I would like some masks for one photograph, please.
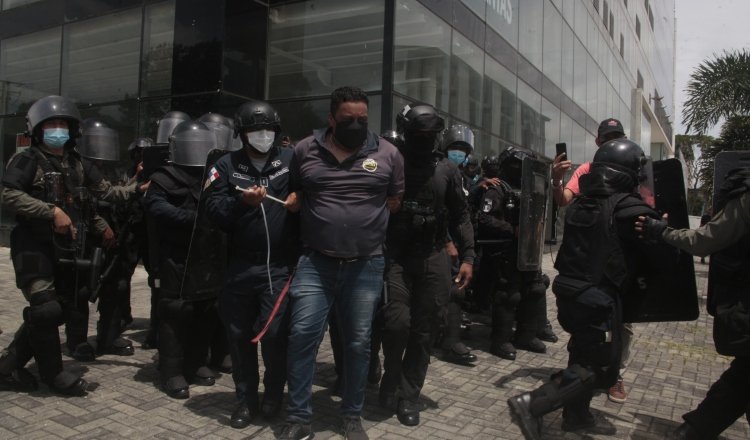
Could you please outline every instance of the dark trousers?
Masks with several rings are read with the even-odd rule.
[[[683,415],[684,420],[690,424],[692,428],[701,434],[701,438],[711,439],[715,438],[731,425],[740,417],[745,414],[750,423],[750,357],[737,357],[731,362],[730,366],[710,388],[705,398],[695,410]]]
[[[160,373],[163,381],[179,376],[184,376],[189,382],[193,379],[198,369],[206,365],[211,337],[211,330],[216,320],[217,311],[214,299],[192,301],[170,298],[161,298],[160,304],[159,351]]]
[[[451,284],[450,260],[443,248],[426,257],[398,257],[391,262],[386,278],[389,292],[388,302],[384,308],[384,330],[382,342],[384,358],[384,372],[381,384],[381,393],[395,393],[400,398],[417,401],[426,376],[431,350],[431,343],[437,327],[437,312],[439,304],[445,304]]]
[[[228,282],[218,301],[220,314],[228,340],[232,363],[236,395],[239,401],[245,401],[251,406],[258,406],[258,389],[260,383],[257,346],[251,341],[265,325],[277,299],[289,277],[289,267],[281,264],[272,264],[270,268],[273,292],[270,288],[266,265],[247,266],[230,263],[227,278]],[[286,379],[286,363],[288,328],[287,298],[285,299],[269,329],[260,342],[265,371],[263,380],[266,398],[281,399]]]

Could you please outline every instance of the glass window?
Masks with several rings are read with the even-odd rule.
[[[573,82],[573,100],[582,108],[586,108],[586,66],[588,54],[579,39],[574,38],[574,51]]]
[[[462,4],[463,3],[470,9],[480,18],[483,20],[485,19],[485,12],[486,6],[488,2],[485,0],[461,0]]]
[[[492,1],[487,1],[486,18],[486,23],[514,47],[518,47],[519,13],[519,0],[496,0]]]
[[[47,95],[59,93],[60,57],[60,45],[61,27],[7,39],[0,41],[0,108],[3,113],[11,113],[25,110],[37,99]]]
[[[560,87],[563,66],[562,47],[562,35],[563,21],[561,16],[557,9],[549,2],[545,2],[544,7],[544,30],[543,59],[543,73],[555,84]],[[569,60],[572,61],[572,52]]]
[[[554,158],[556,153],[555,144],[561,142],[566,142],[561,139],[561,128],[560,123],[561,113],[560,109],[547,100],[542,97],[542,122],[544,125],[544,129],[543,133],[544,137],[544,155],[550,158]]]
[[[2,0],[2,10],[6,10],[21,6],[32,3],[37,2],[42,0]]]
[[[488,56],[485,60],[484,87],[484,110],[483,114],[484,120],[482,126],[485,130],[501,137],[510,142],[515,142],[515,127],[517,76]]]
[[[568,153],[573,155],[570,159],[576,164],[579,164],[591,160],[591,157],[587,156],[586,151],[586,132],[584,128],[574,121],[572,124],[572,140],[571,145],[568,146]]]
[[[572,1],[568,3],[575,3],[575,12],[574,29],[575,33],[581,41],[586,41],[587,37],[587,29],[590,18],[588,11],[583,1]]]
[[[518,110],[517,129],[520,136],[519,143],[523,146],[539,152],[544,152],[544,122],[541,113],[541,95],[535,91],[523,81],[518,81]]]
[[[586,83],[587,89],[586,104],[584,108],[587,113],[595,119],[600,120],[605,118],[597,116],[597,106],[598,84],[597,79],[600,72],[594,60],[591,56],[587,56],[587,70]]]
[[[453,35],[453,52],[451,60],[450,113],[461,120],[477,125],[481,124],[482,114],[482,79],[484,54],[482,50],[456,31]]]
[[[571,118],[566,114],[561,112],[560,117],[560,131],[559,142],[565,142],[567,145],[567,156],[569,160],[576,164],[580,164],[582,159],[575,156],[574,157],[574,153],[572,141],[572,130],[573,122]]]
[[[347,85],[359,87],[365,90],[380,90],[382,78],[384,12],[384,2],[371,0],[311,0],[270,8],[269,49],[268,98],[326,95],[339,86]]]
[[[560,87],[565,94],[572,98],[574,95],[574,51],[575,43],[577,40],[571,28],[566,25],[562,25],[561,64],[561,82]]]
[[[175,5],[174,0],[146,6],[143,38],[142,80],[141,89],[141,96],[165,95],[170,93],[171,89],[174,36],[174,25]]]
[[[542,69],[543,48],[542,50],[543,37],[544,11],[544,0],[525,0],[520,3],[519,20],[519,41],[518,46],[519,52],[531,62],[536,67],[540,70]]]
[[[395,30],[394,79],[394,91],[410,97],[416,100],[427,102],[444,109],[448,107],[450,62],[449,57],[451,46],[451,27],[415,0],[399,0],[397,4]]]
[[[65,27],[63,38],[63,50],[62,93],[84,103],[93,103],[111,101],[138,95],[138,74],[140,62],[141,30],[142,8],[137,8],[126,11],[94,19],[73,23]]]
[[[137,134],[138,112],[138,108],[137,101],[133,99],[119,102],[113,105],[86,107],[81,108],[81,116],[83,119],[90,118],[96,118],[102,121],[110,127],[118,132],[120,145],[119,155],[121,164],[126,165],[129,161],[129,157],[127,153],[127,148],[131,142],[135,139]]]
[[[172,109],[171,99],[161,99],[157,100],[146,100],[140,102],[138,128],[138,137],[148,137],[155,141],[157,140],[158,121],[168,112]]]

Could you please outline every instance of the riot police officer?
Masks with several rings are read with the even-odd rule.
[[[88,305],[87,298],[79,294],[86,291],[76,282],[76,271],[81,270],[81,265],[61,265],[62,259],[72,260],[71,248],[79,258],[90,252],[85,241],[89,228],[103,234],[107,227],[101,218],[92,217],[91,197],[86,189],[100,195],[107,190],[103,183],[86,181],[78,154],[74,149],[76,139],[79,135],[80,113],[71,100],[60,96],[49,96],[34,102],[27,114],[27,127],[32,146],[11,158],[3,178],[3,205],[16,213],[17,224],[11,234],[11,256],[16,274],[16,284],[29,302],[23,313],[24,321],[0,360],[0,380],[4,387],[16,390],[34,390],[37,386],[35,378],[24,367],[34,356],[42,380],[54,391],[67,395],[84,395],[88,386],[78,373],[63,370],[58,328],[72,312]],[[68,345],[85,342],[85,332],[81,341],[79,332],[68,333]],[[88,272],[96,275],[96,254],[92,253],[88,261]]]
[[[215,383],[214,373],[205,365],[209,352],[210,330],[216,321],[215,299],[216,291],[200,291],[196,289],[183,289],[188,255],[195,225],[203,180],[204,169],[208,153],[216,145],[216,139],[212,131],[201,122],[185,121],[176,126],[169,139],[171,163],[153,173],[145,201],[145,207],[155,223],[158,240],[158,266],[161,283],[159,297],[159,367],[162,388],[171,398],[184,399],[189,397],[188,383],[210,386]],[[220,246],[214,246],[216,260],[224,254]],[[212,249],[201,249],[202,253]]]
[[[624,138],[603,143],[596,153],[589,173],[581,177],[582,193],[567,210],[565,221],[565,234],[555,264],[559,274],[553,282],[553,291],[557,299],[559,323],[571,336],[568,344],[569,358],[568,367],[553,376],[550,382],[531,392],[512,397],[508,402],[526,439],[540,439],[543,415],[563,407],[562,430],[569,431],[596,429],[597,421],[589,409],[594,389],[607,389],[616,382],[619,372],[621,349],[621,296],[633,285],[636,264],[663,265],[677,262],[678,254],[664,244],[652,245],[636,237],[633,225],[638,216],[658,218],[657,213],[644,203],[637,191],[645,156],[639,145]],[[601,424],[598,428],[603,434],[613,434],[613,427]]]
[[[400,211],[390,217],[386,241],[388,262],[386,280],[388,288],[388,299],[384,309],[385,325],[383,337],[384,368],[379,397],[381,405],[396,412],[400,423],[409,426],[418,425],[421,408],[418,399],[427,372],[431,343],[436,331],[438,307],[447,302],[452,282],[460,289],[466,288],[471,278],[474,255],[473,233],[458,168],[440,150],[440,136],[445,123],[431,104],[415,103],[405,107],[397,117],[397,130],[404,137],[405,191]],[[457,277],[451,280],[450,263],[446,250],[449,228],[462,260]]]
[[[714,195],[718,212],[710,221],[696,230],[667,228],[666,221],[642,217],[636,223],[636,230],[649,238],[663,241],[698,256],[711,255],[709,275],[708,311],[714,318],[713,334],[716,349],[719,354],[734,357],[729,367],[711,387],[703,401],[693,410],[683,415],[684,423],[674,432],[670,434],[669,439],[691,440],[714,439],[750,409],[750,320],[747,313],[747,306],[750,302],[750,290],[748,282],[750,263],[750,167],[732,170]]]
[[[510,146],[498,156],[487,157],[481,161],[485,179],[501,178],[499,185],[489,185],[480,197],[478,218],[478,235],[482,245],[481,275],[484,289],[491,297],[492,329],[490,353],[508,360],[516,360],[516,347],[543,354],[546,350],[545,344],[536,337],[546,315],[546,286],[540,271],[522,271],[517,268],[517,260],[519,241],[517,230],[520,219],[521,162],[525,156],[534,156],[530,150]],[[515,320],[516,325],[515,335],[513,329]]]
[[[235,135],[241,139],[244,148],[226,155],[217,161],[209,174],[211,183],[207,204],[209,216],[232,238],[228,246],[229,257],[225,284],[218,300],[220,314],[229,342],[235,387],[238,404],[230,420],[231,427],[245,428],[260,411],[267,418],[274,416],[281,408],[286,377],[287,325],[286,308],[287,298],[281,298],[276,316],[271,320],[271,313],[291,275],[292,268],[297,257],[298,217],[288,212],[285,206],[269,199],[266,194],[282,201],[288,197],[289,164],[293,155],[293,150],[274,146],[281,130],[279,115],[267,102],[253,100],[242,104],[238,109],[234,118]],[[256,344],[250,342],[266,325],[270,325],[260,342],[265,367],[264,380],[265,391],[261,402],[258,395],[259,381],[258,351]]]

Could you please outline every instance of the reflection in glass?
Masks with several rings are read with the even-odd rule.
[[[2,10],[8,10],[17,7],[36,2],[40,1],[42,0],[2,0]]]
[[[544,153],[544,126],[547,119],[540,113],[541,107],[541,95],[535,91],[523,81],[519,81],[518,86],[518,131],[520,135],[520,144],[523,146],[538,152]]]
[[[135,8],[130,10],[93,19],[78,22],[65,26],[63,38],[64,55],[62,78],[62,94],[75,97],[80,102],[88,103],[105,102],[135,96],[138,92],[138,74],[140,58],[141,28],[142,8]]]
[[[445,110],[448,106],[449,57],[451,44],[451,28],[444,22],[415,0],[398,0],[396,7],[394,71],[394,91],[408,96],[416,100],[429,103]]]
[[[543,153],[550,158],[554,158],[556,153],[555,144],[561,142],[566,142],[565,140],[561,140],[560,131],[560,117],[561,113],[560,109],[555,106],[546,99],[542,98],[542,113],[544,124],[544,148]]]
[[[381,90],[384,16],[384,2],[373,0],[311,0],[304,2],[270,8],[268,98],[327,95],[335,88],[344,85],[356,86],[366,90]]]
[[[518,48],[520,53],[536,67],[541,71],[542,67],[543,50],[542,48],[543,38],[544,0],[525,0],[520,3],[519,22],[519,35]]]
[[[0,113],[11,113],[26,110],[35,100],[47,95],[59,93],[60,57],[60,42],[61,28],[57,27],[48,30],[6,39],[0,41]]]
[[[453,35],[453,53],[451,59],[450,114],[462,120],[477,125],[481,125],[482,111],[482,78],[484,55],[483,51],[456,31]]]
[[[127,166],[130,160],[127,151],[127,147],[136,137],[136,127],[138,120],[138,106],[136,100],[126,100],[114,105],[87,107],[81,108],[81,115],[83,119],[90,118],[96,118],[102,121],[110,127],[118,132],[120,145],[119,157],[121,166]]]
[[[556,86],[561,87],[561,78],[563,66],[562,49],[562,35],[563,21],[562,17],[558,11],[551,3],[544,2],[544,28],[543,32],[544,36],[543,53],[543,72]],[[569,60],[565,63],[572,62],[572,52]]]
[[[175,7],[174,0],[153,4],[146,7],[143,38],[142,83],[141,96],[169,94],[171,90],[172,68],[174,36],[174,21]]]
[[[486,24],[493,29],[515,48],[518,47],[519,19],[519,0],[494,0],[487,1],[486,16]]]
[[[462,4],[463,3],[477,15],[480,19],[484,20],[485,16],[485,12],[487,4],[487,0],[461,0]]]
[[[486,57],[484,83],[484,106],[482,128],[511,142],[515,142],[516,89],[517,77],[504,67],[489,57]]]

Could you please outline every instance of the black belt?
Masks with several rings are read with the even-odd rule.
[[[307,253],[308,255],[313,254],[332,261],[338,262],[342,264],[347,263],[352,263],[361,261],[365,261],[370,259],[377,255],[366,256],[348,257],[338,257],[329,255],[316,250],[309,250]]]

